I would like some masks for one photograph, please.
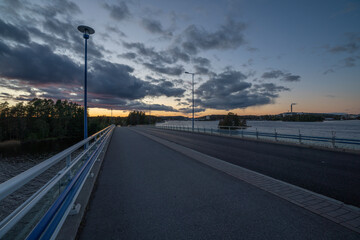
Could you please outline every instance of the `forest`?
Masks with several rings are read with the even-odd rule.
[[[29,141],[48,139],[73,138],[77,138],[81,139],[83,136],[83,126],[84,108],[78,104],[63,100],[65,101],[58,100],[55,102],[51,99],[40,99],[36,98],[26,103],[22,102],[10,107],[8,102],[0,103],[0,141],[12,140]],[[120,121],[120,118],[100,117],[88,117],[88,134],[89,136],[111,124]]]

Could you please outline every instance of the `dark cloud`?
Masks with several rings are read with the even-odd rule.
[[[201,75],[206,75],[212,73],[207,67],[197,66],[199,65],[194,65],[195,73]]]
[[[132,52],[126,52],[128,53],[121,54],[118,56],[128,59],[134,59],[138,56],[134,53]]]
[[[180,60],[184,62],[189,62],[190,60],[190,58],[188,54],[180,50],[180,48],[176,47],[172,48],[168,49],[170,50],[164,51],[163,50],[162,54],[169,54],[171,57],[173,61],[173,63],[175,63]]]
[[[89,90],[97,94],[111,96],[115,96],[128,99],[139,99],[148,96],[157,96],[178,97],[183,96],[184,90],[179,88],[175,88],[173,84],[169,81],[162,79],[155,83],[142,80],[135,77],[131,74],[134,70],[134,69],[126,65],[108,62],[103,60],[93,61],[90,74]]]
[[[253,60],[251,57],[250,59],[248,59],[246,63],[242,64],[243,67],[248,67],[252,66],[254,61]]]
[[[55,83],[78,83],[81,70],[79,66],[74,63],[71,59],[66,56],[54,54],[52,50],[47,46],[34,43],[29,44],[29,46],[22,46],[18,45],[14,47],[9,47],[0,42],[0,76],[7,79],[18,79],[30,81],[34,84]]]
[[[152,64],[156,64],[160,65],[167,64],[173,64],[181,60],[182,61],[187,62],[191,59],[190,58],[187,54],[183,52],[177,47],[171,48],[165,51],[156,51],[155,48],[151,47],[147,47],[142,43],[137,42],[133,43],[128,43],[124,42],[123,44],[126,48],[130,49],[134,49],[140,56],[138,57],[148,59]]]
[[[200,66],[205,67],[209,67],[211,64],[210,60],[206,58],[202,57],[194,57],[193,59],[192,57],[192,62],[199,65]]]
[[[235,49],[241,45],[245,43],[243,32],[246,27],[244,23],[238,22],[228,19],[226,23],[220,27],[220,29],[214,32],[210,32],[200,27],[193,25],[191,25],[185,29],[181,36],[184,40],[182,46],[187,53],[196,54],[200,50],[223,49]]]
[[[325,71],[324,74],[326,74],[330,72],[334,72],[335,67],[336,68],[349,67],[353,67],[357,65],[357,60],[360,59],[359,51],[360,49],[360,33],[347,33],[346,36],[346,40],[344,43],[331,47],[327,46],[325,47],[329,52],[334,54],[338,54],[341,56],[346,56],[345,58],[341,59],[339,64],[337,64],[330,69]]]
[[[252,84],[244,81],[248,78],[247,76],[239,71],[235,71],[227,68],[223,73],[212,76],[210,80],[200,85],[196,91],[197,97],[197,105],[203,108],[208,108],[228,110],[239,108],[246,108],[251,106],[262,105],[273,103],[274,99],[278,97],[278,93],[282,91],[288,91],[289,89],[281,86],[277,86],[271,83],[267,84],[260,84],[252,86]]]
[[[150,104],[150,110],[153,111],[159,111],[174,112],[178,112],[178,110],[173,108],[174,107],[164,105],[162,104]],[[148,109],[149,108],[145,109],[148,110]],[[144,108],[143,110],[145,110]]]
[[[209,99],[214,96],[222,98],[230,94],[228,93],[241,91],[247,88],[251,87],[251,84],[243,81],[247,78],[245,75],[240,72],[228,70],[228,71],[222,73],[212,78],[206,82],[201,85],[195,92],[204,99]]]
[[[143,65],[151,70],[156,72],[158,73],[165,74],[173,76],[178,76],[182,74],[185,70],[183,67],[184,66],[179,65],[172,67],[167,67],[162,65],[158,65],[150,63],[143,63]]]
[[[325,75],[330,73],[334,73],[335,72],[334,69],[330,69],[332,68],[326,70],[326,72],[325,70],[323,74]]]
[[[162,104],[147,104],[143,102],[136,100],[126,100],[118,98],[98,98],[96,99],[92,99],[89,104],[90,107],[106,108],[108,109],[112,108],[114,110],[129,110],[148,111],[149,109],[153,111],[179,112],[171,106],[167,106]]]
[[[154,78],[149,76],[146,76],[146,79],[149,80],[152,85],[151,89],[150,87],[149,90],[148,95],[155,96],[160,96],[162,95],[170,97],[172,96],[176,97],[180,97],[184,95],[185,90],[181,88],[175,88],[175,84],[173,82],[177,83],[174,81],[170,81],[163,78],[157,79]]]
[[[0,41],[0,77],[9,81],[2,87],[24,90],[29,93],[31,88],[35,87],[39,89],[38,96],[42,97],[60,98],[75,99],[71,94],[77,86],[82,86],[83,76],[83,67],[74,63],[73,60],[63,55],[55,54],[48,46],[32,43],[28,46],[19,46],[9,47]],[[154,96],[181,97],[185,90],[174,87],[173,83],[165,80],[161,80],[156,84],[139,79],[132,75],[134,69],[126,65],[113,63],[99,59],[94,59],[89,62],[88,85],[89,96],[93,96],[93,98],[110,97],[133,100],[142,98],[146,96]],[[27,87],[22,88],[23,84]]]
[[[159,34],[165,36],[170,37],[172,36],[172,32],[164,29],[162,25],[159,21],[155,20],[156,19],[143,18],[141,21],[141,25],[148,31],[151,33],[155,34]]]
[[[120,30],[116,27],[110,26],[106,26],[107,31],[111,32],[112,33],[116,33],[120,35],[122,37],[127,37],[125,33]]]
[[[136,42],[138,43],[129,43],[123,42],[124,46],[129,49],[134,49],[138,55],[137,58],[142,64],[144,66],[149,69],[158,73],[165,74],[173,76],[177,76],[181,75],[184,71],[183,66],[179,65],[173,65],[169,66],[169,64],[174,64],[181,60],[185,62],[189,61],[190,57],[185,53],[181,52],[179,48],[175,47],[170,49],[166,51],[162,51],[158,52],[152,47],[147,47],[142,43]]]
[[[48,1],[46,4],[40,5],[33,3],[23,2],[22,5],[23,10],[26,14],[19,15],[12,23],[4,23],[0,16],[0,32],[3,27],[7,27],[6,32],[2,33],[5,36],[13,36],[11,40],[15,43],[29,44],[32,41],[40,42],[44,45],[48,45],[53,51],[68,51],[74,54],[83,55],[84,43],[81,35],[76,28],[77,25],[73,19],[76,14],[80,12],[76,4],[68,1],[55,1]],[[102,52],[106,51],[100,43],[92,46],[88,49],[89,56],[103,57]],[[88,43],[92,45],[92,37]],[[33,18],[32,16],[37,16]]]
[[[180,108],[179,111],[183,113],[192,113],[192,107],[188,107],[190,108]],[[194,108],[194,112],[197,113],[206,111],[206,109],[204,108]]]
[[[121,1],[116,4],[112,5],[105,3],[103,5],[104,8],[110,12],[110,16],[114,19],[120,21],[127,19],[131,16],[130,12],[125,2],[123,1]]]
[[[47,1],[45,5],[31,4],[24,2],[20,3],[24,6],[26,3],[26,7],[33,12],[41,15],[45,17],[46,18],[54,18],[58,16],[59,15],[64,15],[68,17],[72,17],[77,14],[81,13],[79,6],[75,3],[71,1],[65,0],[54,0],[52,1]]]
[[[274,98],[278,96],[277,94],[284,91],[290,91],[290,89],[286,87],[282,86],[275,85],[274,83],[264,83],[260,84],[255,84],[253,87],[252,91],[258,93],[263,94],[267,96],[272,97]]]
[[[284,73],[282,71],[278,70],[271,70],[273,71],[263,73],[263,75],[261,77],[265,79],[279,78],[279,77],[283,76]]]
[[[344,59],[343,60],[344,66],[347,67],[352,67],[356,66],[356,63],[359,58],[360,60],[360,56],[350,56],[352,57],[348,57]]]
[[[17,27],[11,24],[7,23],[6,23],[0,19],[0,34],[3,39],[13,40],[22,43],[28,43],[30,42],[30,38],[28,32],[27,32],[23,29]]]
[[[289,73],[287,73],[279,80],[283,81],[292,82],[296,82],[301,80],[301,77],[298,75],[293,75]]]
[[[273,71],[265,72],[261,77],[264,79],[276,79],[280,78],[281,81],[285,81],[290,82],[300,81],[301,79],[302,78],[298,75],[294,75],[290,73],[286,73],[280,70],[271,70]]]
[[[347,34],[347,39],[346,43],[340,44],[336,46],[332,47],[327,47],[329,52],[336,53],[348,53],[352,54],[356,52],[360,49],[360,34],[356,33],[350,33],[352,34]]]

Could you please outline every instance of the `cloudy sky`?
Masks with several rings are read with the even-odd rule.
[[[126,115],[129,110],[150,110],[157,115],[188,115],[191,107],[191,76],[183,73],[187,71],[195,73],[195,101],[197,116],[212,114],[221,114],[231,111],[241,114],[276,114],[289,111],[291,103],[297,103],[293,110],[304,112],[337,112],[360,113],[360,2],[356,0],[308,0],[299,1],[291,0],[230,0],[226,1],[184,0],[180,1],[164,0],[139,0],[117,1],[83,0],[63,0],[41,1],[1,0],[0,6],[0,100],[13,104],[35,98],[68,99],[82,104],[84,73],[84,40],[76,27],[81,24],[92,26],[96,31],[88,42],[88,98],[91,115],[109,115],[112,107],[114,115]]]

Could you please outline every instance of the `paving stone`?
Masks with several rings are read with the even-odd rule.
[[[302,198],[296,198],[295,200],[300,203],[303,203],[309,200],[309,199],[313,199],[314,198],[310,195],[311,196],[307,196]]]
[[[360,217],[354,219],[353,220],[347,221],[346,220],[346,224],[356,228],[359,227],[360,227]]]
[[[329,202],[325,201],[323,202],[309,206],[308,207],[315,210],[326,207],[331,205]]]
[[[341,209],[338,209],[334,211],[326,213],[326,215],[333,217],[335,217],[346,214],[347,213],[349,213],[349,210],[343,208],[339,208]]]
[[[294,190],[294,191],[287,194],[285,194],[282,196],[289,198],[293,196],[293,197],[299,195],[301,195],[303,193],[297,190]]]
[[[360,213],[349,212],[349,213],[342,215],[337,217],[338,219],[346,221],[355,219],[356,218],[360,217]]]
[[[308,200],[304,202],[303,201],[304,206],[306,206],[318,204],[326,201],[324,199],[320,199],[320,198],[315,197],[312,199]]]
[[[318,209],[316,210],[320,213],[324,213],[324,214],[339,209],[341,206],[336,205],[332,204],[329,205],[329,206]]]

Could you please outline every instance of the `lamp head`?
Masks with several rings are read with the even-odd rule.
[[[86,39],[89,39],[89,35],[96,33],[94,32],[96,31],[92,28],[88,26],[83,25],[79,25],[77,29],[81,32],[85,34],[82,36]]]
[[[77,28],[80,32],[90,34],[88,35],[93,34],[95,33],[95,30],[92,28],[88,26],[83,25],[79,25],[81,26],[77,26],[79,27]]]

